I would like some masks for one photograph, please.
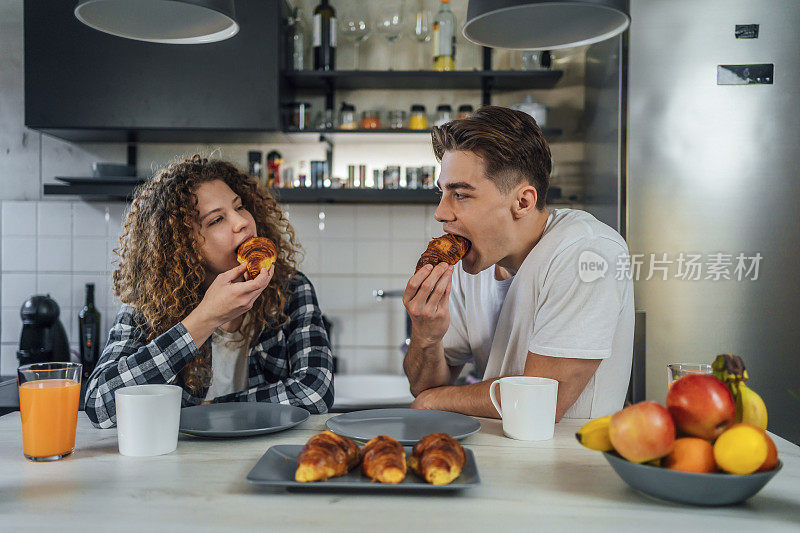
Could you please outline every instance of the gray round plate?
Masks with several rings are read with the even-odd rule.
[[[392,408],[366,410],[347,413],[330,418],[326,423],[326,428],[337,434],[354,440],[365,441],[379,435],[391,436],[403,445],[413,445],[423,437],[432,433],[446,433],[459,440],[480,431],[482,425],[476,419],[462,414],[442,411],[422,409]]]
[[[780,460],[774,470],[746,475],[734,475],[722,473],[690,473],[630,462],[612,453],[604,452],[604,456],[619,476],[633,488],[651,496],[664,500],[699,506],[718,506],[735,504],[753,496],[763,488],[782,467]]]
[[[278,432],[295,426],[307,420],[311,416],[309,412],[301,408],[288,405],[272,403],[255,403],[233,402],[186,407],[181,410],[180,425],[180,433],[201,437],[243,437]]]

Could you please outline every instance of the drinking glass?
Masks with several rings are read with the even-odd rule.
[[[366,3],[351,1],[340,11],[339,26],[340,33],[345,39],[353,42],[354,48],[354,70],[359,70],[359,47],[361,42],[367,39],[371,31],[371,27],[368,15]]]
[[[430,41],[431,37],[432,14],[430,10],[426,9],[424,0],[417,0],[413,16],[413,25],[412,32],[419,45],[420,54],[418,59],[418,63],[421,69],[425,69],[427,65],[429,67],[430,61],[426,61],[429,50],[424,44]]]
[[[18,379],[20,412],[22,428],[23,454],[29,461],[52,461],[61,459],[71,453],[74,448],[82,368],[82,364],[63,362],[24,365],[18,368]]]
[[[712,374],[712,368],[711,364],[703,363],[673,363],[667,365],[667,381],[668,389],[677,379],[690,374]]]
[[[396,54],[395,43],[402,33],[403,25],[404,0],[382,0],[376,4],[377,14],[375,20],[375,28],[376,32],[384,36],[390,44],[391,61],[390,70],[394,70],[396,62]]]

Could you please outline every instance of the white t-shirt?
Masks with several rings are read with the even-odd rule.
[[[584,211],[568,209],[552,209],[541,238],[512,279],[497,281],[494,266],[474,275],[467,274],[460,265],[454,271],[450,301],[450,326],[442,342],[448,364],[456,367],[472,360],[483,379],[522,374],[529,351],[544,356],[603,360],[578,399],[565,416],[573,418],[593,418],[610,414],[622,408],[629,383],[633,346],[634,318],[633,286],[627,260],[628,248],[623,238],[614,230]]]
[[[237,332],[227,332],[217,327],[212,336],[211,350],[212,354],[212,381],[205,397],[206,402],[218,397],[243,390],[247,388],[249,348],[246,343],[242,344],[235,342],[241,339],[241,334]]]

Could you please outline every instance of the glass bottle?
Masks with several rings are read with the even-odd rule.
[[[79,329],[80,357],[83,368],[83,378],[88,379],[95,367],[99,357],[100,327],[100,323],[101,317],[94,304],[94,283],[89,283],[85,285],[86,291],[86,296],[85,305],[79,314]]]
[[[442,104],[437,107],[436,118],[434,125],[437,126],[441,126],[448,122],[452,121],[452,107],[448,104]]]
[[[456,18],[449,5],[450,0],[441,0],[441,6],[434,19],[433,30],[433,68],[437,71],[448,71],[455,70],[456,34],[456,29],[457,25]]]
[[[321,0],[320,4],[314,9],[314,25],[313,38],[314,60],[314,70],[335,70],[336,40],[336,19],[335,10],[329,4],[328,0]]]
[[[306,28],[300,8],[295,7],[292,12],[289,18],[289,34],[290,42],[291,64],[293,70],[298,71],[302,71],[306,67],[305,56],[307,47],[306,36]]]
[[[358,126],[356,118],[355,107],[351,104],[343,102],[339,113],[339,128],[351,130],[357,129]]]

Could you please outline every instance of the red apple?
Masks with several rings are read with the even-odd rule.
[[[623,457],[629,461],[637,463],[645,462],[660,458],[671,452],[675,439],[675,427],[672,419],[666,409],[658,403],[650,401],[645,401],[627,407],[613,415],[610,420],[609,431],[610,440],[615,450]]]
[[[673,383],[666,397],[666,406],[673,419],[678,430],[684,434],[708,440],[714,440],[726,429],[735,422],[736,410],[733,398],[727,387],[716,377],[706,374],[690,374],[681,378]]]

